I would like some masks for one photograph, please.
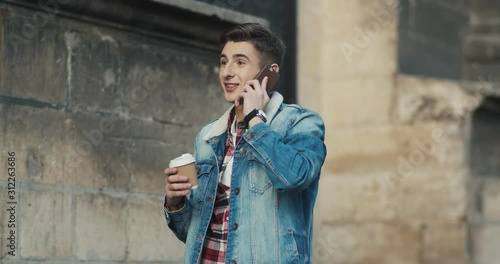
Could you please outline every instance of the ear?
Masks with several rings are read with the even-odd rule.
[[[274,71],[278,73],[280,68],[278,64],[274,63],[270,65],[272,66],[270,67],[272,67]]]

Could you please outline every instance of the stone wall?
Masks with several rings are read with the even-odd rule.
[[[497,21],[500,14],[500,5],[499,1],[483,0],[476,0],[471,2],[471,20],[468,35],[465,44],[465,56],[464,79],[481,83],[473,89],[475,94],[483,94],[486,98],[474,113],[471,125],[470,160],[470,175],[468,187],[468,217],[469,221],[468,238],[468,247],[471,263],[486,264],[498,262],[500,258],[500,219],[499,209],[500,193],[500,26]],[[467,87],[475,87],[468,84]]]
[[[496,263],[498,256],[498,226],[492,225],[470,234],[468,213],[470,177],[469,156],[473,114],[488,94],[479,91],[489,90],[489,95],[499,94],[498,83],[493,79],[462,81],[462,69],[467,67],[462,49],[466,36],[471,10],[465,1],[394,1],[390,0],[362,1],[337,1],[317,0],[313,6],[309,1],[299,1],[298,84],[298,102],[321,113],[326,123],[328,156],[322,175],[318,205],[316,209],[315,249],[314,256],[316,263],[402,264],[459,263]],[[497,184],[485,184],[484,197],[490,221],[496,221],[493,205],[498,198]],[[479,253],[472,257],[471,240],[480,236]],[[449,47],[448,52],[440,52],[444,46]],[[485,10],[491,6],[485,3]]]
[[[0,263],[181,263],[184,247],[167,228],[163,214],[164,170],[172,157],[191,151],[194,137],[201,127],[226,109],[218,81],[218,35],[229,26],[241,22],[254,21],[266,24],[265,20],[205,4],[179,1],[98,1],[0,1],[0,176],[0,223]],[[7,181],[7,167],[16,169],[16,188]],[[8,165],[9,153],[15,153],[15,165]],[[11,216],[8,205],[15,207]],[[15,248],[8,248],[12,240]],[[7,240],[12,233],[15,239]],[[16,225],[9,226],[9,219]]]

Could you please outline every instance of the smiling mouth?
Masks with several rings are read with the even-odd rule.
[[[232,91],[236,90],[236,89],[239,85],[240,84],[228,83],[224,83],[224,88],[228,91]]]

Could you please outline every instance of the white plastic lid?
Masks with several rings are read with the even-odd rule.
[[[174,167],[178,167],[186,165],[192,163],[196,162],[195,161],[194,157],[191,154],[187,153],[170,161],[169,167],[173,168]]]

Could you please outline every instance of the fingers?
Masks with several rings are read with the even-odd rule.
[[[177,170],[173,168],[169,168],[165,170],[165,174],[167,174],[165,181],[165,188],[167,200],[167,204],[176,204],[181,200],[179,199],[188,195],[191,189],[192,185],[188,183],[188,177],[182,175],[172,174],[177,172]]]
[[[191,184],[187,183],[175,183],[173,184],[167,184],[166,190],[167,192],[167,197],[173,198],[178,197],[184,196],[188,195],[191,188],[192,187]]]
[[[261,84],[262,89],[263,93],[267,93],[267,85],[269,80],[267,79],[269,79],[266,75],[266,78],[265,76]]]
[[[175,168],[166,168],[164,172],[167,176],[176,174],[177,173],[177,169]]]
[[[269,77],[265,77],[261,84],[258,80],[251,80],[247,81],[245,87],[248,92],[250,90],[247,88],[250,88],[255,91],[259,94],[265,92],[265,88],[267,83],[267,78]]]

